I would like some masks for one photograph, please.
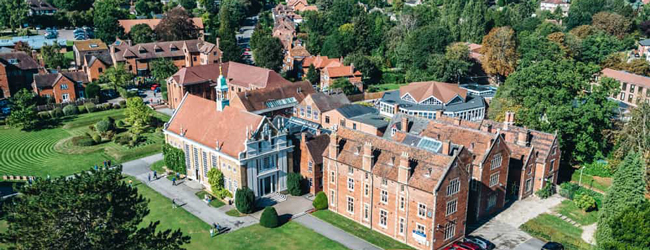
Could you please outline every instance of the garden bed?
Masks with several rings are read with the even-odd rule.
[[[560,218],[549,214],[542,214],[520,226],[520,229],[528,233],[532,236],[547,241],[553,241],[558,242],[564,245],[565,249],[572,250],[583,250],[591,249],[592,246],[582,240],[581,235],[583,230]]]
[[[196,193],[195,194],[199,199],[203,200],[205,199],[205,195],[210,195],[212,198],[209,204],[210,204],[210,206],[217,208],[224,206],[225,204],[224,202],[218,199],[211,194],[206,191],[203,190]]]

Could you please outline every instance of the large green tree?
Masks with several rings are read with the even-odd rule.
[[[621,131],[617,133],[616,149],[613,154],[615,160],[620,161],[628,154],[632,151],[639,152],[645,160],[646,164],[647,179],[646,182],[650,191],[650,104],[646,103],[639,103],[637,107],[632,109],[630,120],[626,123]]]
[[[602,63],[607,57],[609,55],[615,52],[622,50],[624,47],[621,41],[615,37],[608,34],[604,32],[598,32],[598,33],[588,36],[582,41],[582,48],[580,60],[586,62],[590,62],[598,64]]]
[[[148,24],[135,24],[131,29],[129,33],[129,35],[134,43],[136,44],[143,43],[149,43],[154,41],[155,37],[154,31],[151,28]]]
[[[42,47],[41,54],[46,66],[49,68],[57,69],[55,68],[67,69],[70,65],[71,60],[68,58],[66,58],[64,54],[60,52],[61,48],[56,42],[55,44]]]
[[[129,129],[132,134],[138,135],[144,132],[145,129],[149,126],[151,122],[153,117],[153,113],[152,109],[148,107],[140,97],[132,97],[127,100],[127,107],[124,112],[126,119],[125,119],[131,126]]]
[[[4,13],[0,17],[0,25],[10,28],[14,32],[21,27],[27,21],[27,17],[29,10],[28,6],[26,1],[22,0],[0,0],[0,13]]]
[[[144,219],[150,212],[147,199],[138,193],[137,189],[126,183],[121,172],[122,168],[120,166],[110,169],[84,171],[71,178],[61,177],[50,179],[39,179],[31,185],[24,185],[15,199],[5,207],[9,229],[1,237],[18,249],[182,249],[182,245],[190,242],[190,237],[184,236],[180,230],[158,230],[159,221],[143,223]]]
[[[100,74],[99,82],[106,84],[113,87],[116,91],[118,88],[124,88],[131,84],[133,79],[133,74],[127,70],[124,64],[119,63],[113,67],[109,67],[101,76]]]
[[[487,9],[485,1],[481,0],[471,0],[466,4],[461,16],[460,25],[460,41],[470,42],[475,43],[480,43],[486,31],[486,25],[485,16]]]
[[[630,152],[619,165],[615,174],[614,173],[612,184],[608,190],[604,199],[602,208],[599,215],[598,226],[596,234],[596,239],[598,244],[604,244],[615,240],[611,224],[615,218],[627,208],[631,206],[638,206],[647,201],[644,195],[646,190],[644,182],[645,176],[645,163],[639,153]]]
[[[52,3],[55,6],[60,9],[64,9],[69,11],[80,10],[87,10],[91,8],[93,6],[94,0],[53,0]]]
[[[605,249],[617,249],[640,250],[650,248],[650,202],[645,200],[641,205],[635,206],[629,206],[608,222],[608,225],[612,232],[612,240],[603,243],[599,243],[600,248]]]
[[[124,29],[118,23],[118,19],[124,19],[128,16],[126,10],[122,9],[120,0],[99,0],[94,3],[94,16],[93,21],[95,28],[95,37],[105,42],[110,43],[114,42],[117,37],[122,37],[124,33]]]
[[[178,67],[176,67],[172,61],[168,59],[158,59],[151,62],[151,75],[157,79],[159,81],[163,81],[170,77],[175,73],[178,71]]]
[[[8,119],[8,124],[15,127],[18,127],[25,130],[33,129],[38,123],[38,117],[36,111],[36,103],[34,93],[26,89],[22,89],[11,97],[12,106],[11,113]]]
[[[270,36],[269,36],[262,39],[261,42],[263,45],[253,50],[253,55],[257,66],[273,70],[279,72],[282,67],[284,56],[284,48],[279,38]]]
[[[194,39],[198,38],[199,32],[196,26],[191,18],[185,9],[181,8],[174,8],[166,13],[166,15],[161,21],[155,28],[155,31],[157,39],[163,41],[174,41]]]

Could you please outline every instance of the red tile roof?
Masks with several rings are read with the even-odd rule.
[[[121,41],[117,44],[110,45],[113,49],[111,52],[113,59],[117,62],[125,61],[129,58],[135,57],[139,59],[152,59],[161,58],[184,57],[185,55],[183,49],[186,48],[191,53],[210,53],[215,49],[219,56],[221,52],[218,47],[217,49],[215,44],[196,39],[194,40],[172,41],[164,42],[157,42],[136,44],[131,46],[127,42]]]
[[[294,97],[298,104],[309,95],[315,93],[315,91],[312,86],[308,81],[300,81],[302,82],[288,83],[284,84],[276,88],[266,88],[247,91],[237,93],[237,97],[231,101],[231,106],[241,108],[250,112],[253,112],[268,109],[267,102],[275,100],[279,100]]]
[[[303,60],[303,68],[308,68],[313,64],[316,69],[321,69],[327,67],[335,67],[342,66],[342,64],[339,59],[335,58],[328,58],[327,56],[323,56],[317,55],[319,56],[314,56],[308,57]]]
[[[252,89],[253,86],[257,88],[272,88],[279,87],[290,82],[274,71],[267,69],[248,65],[234,62],[226,62],[221,65],[223,74],[228,80],[229,84],[241,86],[247,89]],[[183,68],[172,76],[175,82],[182,85],[188,85],[207,82],[216,82],[220,74],[220,64],[211,64],[207,65],[202,65],[191,67]]]
[[[400,97],[408,93],[416,102],[421,102],[432,96],[444,103],[447,103],[453,100],[456,96],[460,96],[464,101],[467,95],[467,90],[460,88],[458,84],[431,81],[427,82],[413,82],[408,85],[400,87]]]
[[[603,75],[604,76],[608,77],[613,78],[621,82],[625,82],[629,84],[635,84],[639,86],[643,86],[645,88],[650,88],[650,77],[642,76],[643,75],[638,75],[624,71],[616,70],[608,68],[606,68],[601,71]]]
[[[324,68],[324,72],[331,78],[342,77],[358,77],[363,76],[361,72],[357,70],[355,70],[353,66],[345,66],[331,67],[329,66]]]

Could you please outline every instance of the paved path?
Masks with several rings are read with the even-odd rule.
[[[338,242],[342,244],[348,248],[356,250],[379,250],[381,249],[365,241],[342,230],[309,214],[292,219],[297,222],[307,227],[328,238]]]
[[[594,239],[594,235],[597,228],[597,223],[593,223],[593,224],[585,226],[582,227],[583,231],[581,238],[586,242],[590,244],[594,244],[595,243]]]
[[[151,156],[128,162],[123,164],[123,173],[133,176],[162,195],[170,199],[175,199],[178,204],[182,204],[183,208],[207,223],[211,225],[215,223],[231,228],[232,231],[258,223],[258,221],[251,216],[237,217],[232,217],[224,214],[231,206],[227,206],[216,208],[209,206],[194,194],[201,189],[193,188],[181,183],[176,186],[172,185],[171,181],[164,177],[148,182],[148,175],[152,171],[148,168],[152,163],[162,159],[162,154],[157,154]]]

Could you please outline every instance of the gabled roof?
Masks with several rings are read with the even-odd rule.
[[[308,57],[303,60],[303,68],[309,68],[309,66],[313,65],[317,69],[321,69],[327,67],[335,67],[342,66],[342,64],[338,58],[329,58],[326,56],[322,56],[318,55],[316,56],[312,56]]]
[[[84,56],[85,62],[88,67],[92,66],[95,62],[100,62],[104,64],[105,65],[109,66],[113,64],[110,54],[103,53],[101,54],[87,54]]]
[[[317,92],[310,95],[306,98],[311,98],[311,99],[318,109],[322,113],[335,109],[342,107],[342,106],[350,104],[350,102],[346,96],[342,93],[331,95],[326,95],[321,92]]]
[[[10,53],[4,53],[0,54],[0,64],[8,66],[12,66],[18,68],[22,70],[31,70],[39,68],[39,64],[31,57],[27,53],[23,52],[14,52]]]
[[[354,69],[354,67],[350,66],[328,66],[324,68],[324,70],[330,78],[343,77],[359,77],[363,74],[359,71]]]
[[[161,19],[128,19],[124,20],[118,20],[119,25],[123,27],[125,33],[129,33],[133,26],[137,25],[138,24],[146,24],[150,26],[152,30],[153,29],[163,20]],[[204,29],[204,26],[202,18],[198,17],[194,17],[196,18],[191,18],[195,26],[199,29]]]
[[[60,79],[65,77],[75,84],[79,82],[84,84],[89,83],[88,77],[85,72],[79,71],[77,72],[63,72],[50,74],[34,75],[34,80],[33,84],[39,88],[50,88],[54,86]]]
[[[186,94],[177,110],[168,124],[166,131],[182,136],[188,139],[210,148],[215,149],[219,141],[220,151],[234,158],[239,158],[239,153],[245,150],[245,144],[247,137],[247,132],[253,133],[265,119],[264,117],[242,110],[228,106],[221,112],[216,109],[216,102],[189,94]]]
[[[432,96],[444,103],[448,103],[458,96],[464,100],[466,99],[467,94],[467,90],[460,88],[458,84],[430,81],[428,82],[413,82],[408,85],[400,87],[399,91],[401,96],[408,94],[418,103],[427,99]]]
[[[300,81],[302,82],[288,83],[284,84],[276,88],[265,88],[241,92],[237,93],[237,97],[235,100],[231,100],[231,106],[242,108],[250,112],[267,111],[275,110],[275,108],[286,108],[294,106],[309,95],[315,93],[315,91],[310,83],[306,81]],[[288,100],[291,99],[291,102],[282,103],[284,100]],[[276,102],[281,102],[276,104]]]
[[[173,41],[161,42],[143,43],[130,46],[127,42],[121,42],[117,44],[110,45],[114,50],[113,56],[116,62],[121,62],[126,60],[126,58],[136,57],[140,59],[153,59],[162,58],[181,57],[185,56],[183,49],[185,46],[190,53],[208,53],[215,49],[219,56],[221,52],[214,44],[197,39],[192,40]]]
[[[43,0],[30,0],[28,1],[29,5],[29,8],[34,11],[53,11],[58,9],[48,2]]]
[[[91,40],[75,41],[73,46],[77,48],[78,51],[93,51],[104,50],[108,50],[108,46],[102,41],[99,39],[89,39]]]
[[[635,84],[650,89],[650,77],[642,76],[643,75],[638,75],[624,71],[611,69],[610,68],[606,68],[601,71],[604,76],[616,79],[622,83],[624,82],[630,84]]]
[[[321,134],[316,136],[315,136],[307,141],[305,144],[309,152],[312,157],[315,164],[321,164],[323,161],[323,153],[329,144],[330,138],[328,134]]]
[[[272,88],[279,87],[290,82],[274,71],[259,67],[233,62],[227,62],[222,64],[212,64],[183,68],[172,76],[175,82],[181,85],[189,85],[208,82],[216,82],[220,73],[219,67],[221,65],[223,73],[229,84],[243,87],[247,89],[258,88]]]

